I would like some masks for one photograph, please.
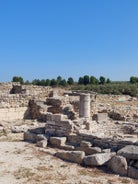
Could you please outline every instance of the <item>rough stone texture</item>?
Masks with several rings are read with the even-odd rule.
[[[67,136],[73,132],[74,130],[74,125],[72,121],[70,120],[64,120],[60,121],[47,121],[46,125],[45,126],[45,133],[50,136],[61,136],[59,137]]]
[[[98,153],[96,154],[95,154],[87,156],[84,157],[84,164],[87,166],[99,166],[103,165],[109,161],[115,154],[116,153]]]
[[[36,138],[37,134],[29,132],[30,131],[28,131],[24,133],[24,141],[32,142],[35,143],[36,142]]]
[[[80,94],[80,101],[79,116],[80,118],[84,117],[85,118],[90,118],[90,100],[91,102],[90,98],[90,94]]]
[[[43,127],[38,127],[30,129],[28,130],[32,133],[39,134],[45,134],[45,127],[41,126]]]
[[[64,151],[60,152],[57,152],[55,155],[60,158],[68,161],[74,162],[80,164],[82,164],[84,156],[85,156],[85,153],[82,151]]]
[[[26,113],[28,109],[27,107],[20,107],[16,108],[0,108],[0,121],[4,121],[2,120],[7,121],[17,120],[24,119]]]
[[[98,113],[97,116],[97,120],[95,121],[100,122],[101,122],[105,121],[106,123],[108,116],[108,114],[106,113]]]
[[[129,146],[126,146],[117,152],[117,154],[125,157],[128,159],[131,159],[138,160],[138,146],[131,145],[127,145]]]
[[[49,141],[51,145],[58,147],[64,146],[66,142],[66,139],[68,138],[64,137],[50,137]]]
[[[80,147],[87,147],[88,148],[92,146],[91,142],[86,141],[82,141],[81,140]]]
[[[129,177],[133,178],[138,179],[138,169],[137,169],[133,167],[129,167],[128,170],[128,177]]]
[[[46,148],[47,146],[47,139],[39,141],[38,141],[36,145],[39,147]]]
[[[84,151],[86,155],[90,155],[98,153],[101,153],[101,148],[97,147],[76,147],[76,150]]]
[[[47,140],[46,136],[42,134],[37,134],[36,139],[37,143],[38,141]]]
[[[108,166],[110,167],[113,172],[122,176],[127,176],[127,170],[128,168],[126,158],[121,156],[114,156],[109,162]]]

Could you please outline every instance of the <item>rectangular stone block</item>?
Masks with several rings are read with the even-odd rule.
[[[107,121],[108,115],[107,113],[98,113],[97,116],[97,122],[100,122]]]

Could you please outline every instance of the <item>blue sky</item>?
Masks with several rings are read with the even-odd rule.
[[[76,81],[80,76],[89,75],[93,75],[98,78],[102,75],[113,80],[129,80],[130,76],[138,76],[138,0],[0,0],[0,81],[11,81],[13,76],[22,76],[26,80],[54,78],[60,75],[64,78],[73,77]]]

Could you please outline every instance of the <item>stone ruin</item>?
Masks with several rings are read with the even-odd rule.
[[[108,167],[113,172],[122,176],[126,176],[138,179],[138,121],[136,121],[137,109],[129,114],[129,122],[126,121],[126,112],[124,107],[124,114],[113,107],[111,109],[110,104],[102,104],[97,101],[102,97],[94,93],[77,91],[75,92],[56,91],[51,88],[31,86],[23,86],[18,89],[24,89],[22,90],[16,91],[16,93],[12,94],[10,92],[12,88],[13,84],[8,84],[8,87],[4,87],[4,93],[1,92],[0,102],[0,120],[9,120],[30,119],[38,122],[36,127],[30,127],[24,130],[24,140],[34,143],[42,149],[46,149],[49,146],[54,147],[60,150],[54,155],[64,160],[77,163],[87,167],[100,166]],[[129,100],[131,97],[125,97]],[[104,100],[107,98],[104,95]],[[118,106],[118,101],[115,102]],[[107,97],[109,100],[110,96]]]

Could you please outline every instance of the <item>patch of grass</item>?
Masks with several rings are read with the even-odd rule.
[[[23,167],[19,168],[16,172],[15,170],[14,177],[15,175],[16,179],[27,178],[29,179],[33,177],[31,176],[33,176],[37,173],[32,172],[32,169]]]

